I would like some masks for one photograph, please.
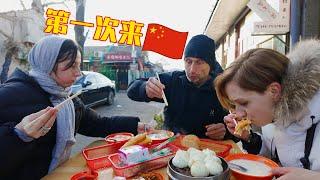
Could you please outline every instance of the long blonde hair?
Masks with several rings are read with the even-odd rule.
[[[289,63],[289,59],[284,55],[272,49],[259,48],[249,50],[243,54],[238,58],[221,74],[215,79],[214,85],[219,100],[222,106],[227,109],[234,109],[234,105],[229,99],[226,93],[225,87],[229,82],[234,81],[238,84],[240,88],[247,90],[255,91],[259,93],[263,93],[272,82],[277,82],[281,84],[282,77],[286,72]]]

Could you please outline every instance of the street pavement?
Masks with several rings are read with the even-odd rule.
[[[93,107],[93,109],[97,111],[101,116],[116,116],[120,115],[129,116],[138,116],[142,122],[147,122],[153,119],[153,114],[158,113],[163,109],[164,105],[163,103],[151,102],[147,103],[141,102],[137,102],[130,100],[127,96],[125,91],[123,91],[116,94],[116,98],[114,104],[110,106],[103,105],[101,106]],[[102,138],[97,138],[87,137],[77,133],[76,138],[76,143],[73,147],[71,154],[74,155],[82,151],[82,149],[92,142]]]

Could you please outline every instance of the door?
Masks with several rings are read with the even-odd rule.
[[[100,100],[106,99],[108,96],[108,79],[101,74],[97,74],[96,79],[97,77],[99,88],[99,94]]]
[[[117,73],[118,81],[119,88],[116,88],[122,90],[126,90],[128,86],[128,70],[126,69],[118,69]]]
[[[93,74],[88,74],[85,79],[84,84],[88,84],[86,83],[90,82],[90,84],[83,88],[83,100],[86,105],[89,104],[91,104],[99,100],[99,90],[98,86],[97,81]]]

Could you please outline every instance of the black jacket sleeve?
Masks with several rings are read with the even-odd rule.
[[[140,78],[142,79],[138,79],[130,83],[129,87],[127,91],[127,95],[131,100],[143,102],[148,102],[152,101],[161,102],[165,102],[161,99],[155,98],[149,98],[146,93],[146,84],[148,80],[147,78]],[[164,84],[165,88],[164,91],[166,96],[168,97],[169,95],[170,84],[172,80],[172,72],[167,72],[169,73],[163,73],[159,74],[159,77],[162,84]]]
[[[23,103],[21,101],[22,98],[28,102],[24,96],[26,93],[30,97],[38,95],[35,93],[31,93],[26,89],[22,90],[14,84],[8,84],[2,84],[0,87],[0,151],[0,179],[5,179],[2,177],[6,177],[6,175],[11,175],[15,173],[15,171],[25,165],[27,160],[34,155],[34,151],[32,151],[36,149],[36,141],[25,142],[18,137],[14,131],[15,126],[22,120],[24,116],[29,115],[32,111],[38,107],[35,106],[23,106],[19,104]]]
[[[82,111],[80,116],[75,116],[79,118],[80,118],[80,123],[78,132],[81,134],[88,136],[95,137],[106,137],[106,135],[119,132],[129,132],[135,134],[137,134],[138,123],[140,120],[138,117],[124,116],[102,117],[95,111],[93,109],[86,107],[82,104]]]
[[[127,92],[127,96],[132,100],[142,102],[147,102],[151,101],[151,99],[147,97],[146,90],[146,85],[147,79],[138,79],[130,83]]]
[[[0,126],[0,159],[0,177],[6,176],[8,174],[12,174],[17,168],[18,167],[23,166],[27,158],[31,155],[33,147],[34,148],[35,148],[34,144],[35,144],[33,141],[28,143],[22,141],[14,132],[14,128],[16,124],[17,123],[11,122],[7,122],[9,123],[5,123]]]
[[[233,135],[228,131],[227,126],[226,128],[226,133],[224,137],[224,140],[232,140],[237,143],[238,141],[239,143],[240,139]]]
[[[259,153],[261,149],[262,144],[262,140],[260,135],[251,131],[251,136],[249,140],[251,142],[249,142],[242,140],[241,141],[243,145],[243,147],[248,153],[253,154],[259,154]]]

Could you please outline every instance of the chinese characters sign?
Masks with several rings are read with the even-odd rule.
[[[263,21],[264,22],[255,22],[254,25],[254,30],[253,34],[284,34],[288,32],[289,32],[290,27],[290,0],[279,0],[280,3],[279,8],[279,12],[278,12],[269,5],[266,1],[267,0],[250,0],[250,1],[247,5],[250,9],[256,13]]]
[[[96,16],[96,24],[89,22],[85,22],[73,20],[69,20],[70,16],[70,12],[67,12],[63,10],[56,10],[49,8],[46,12],[47,19],[46,23],[46,27],[44,32],[48,33],[57,34],[61,34],[66,35],[68,30],[68,24],[83,26],[91,28],[95,28],[93,39],[101,41],[109,41],[113,43],[141,46],[141,37],[143,36],[142,29],[145,24],[137,22],[133,20],[128,21],[124,20],[113,19],[110,17]],[[149,24],[148,27],[146,36],[142,50],[148,50],[156,52],[163,55],[174,59],[178,59],[182,57],[183,52],[188,32],[179,32],[158,24]],[[119,37],[116,36],[116,28],[121,27],[121,31],[118,31],[121,36]]]
[[[130,54],[126,55],[114,54],[107,53],[109,54],[106,54],[104,55],[104,59],[107,61],[133,61],[133,60]]]

